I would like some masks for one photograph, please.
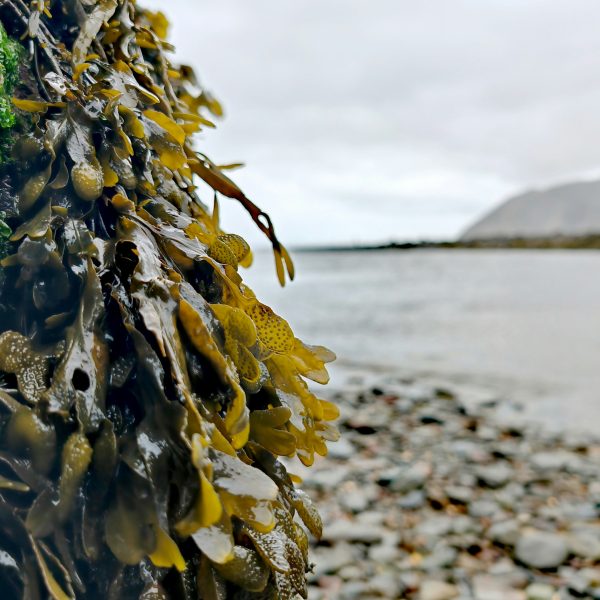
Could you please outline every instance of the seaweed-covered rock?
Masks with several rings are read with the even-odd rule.
[[[253,254],[243,238],[220,229],[218,195],[240,202],[273,245],[277,275],[282,283],[294,273],[289,255],[277,239],[269,217],[253,204],[224,172],[194,148],[191,137],[222,113],[219,103],[197,84],[192,68],[172,64],[165,17],[142,9],[132,0],[8,0],[0,4],[0,59],[3,93],[13,95],[12,106],[0,100],[0,125],[10,129],[9,154],[0,161],[0,239],[6,240],[1,265],[5,281],[0,293],[0,583],[4,597],[42,598],[306,598],[308,538],[296,515],[313,535],[321,535],[321,519],[306,495],[296,487],[278,457],[297,455],[306,466],[326,450],[326,441],[336,439],[336,406],[313,395],[305,380],[327,383],[325,364],[335,357],[325,348],[306,345],[296,338],[286,321],[261,302],[243,282],[239,269],[250,266]],[[196,193],[196,178],[214,188],[214,208],[210,211]]]

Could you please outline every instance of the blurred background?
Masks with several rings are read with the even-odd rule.
[[[546,600],[600,597],[600,488],[600,445],[595,437],[600,419],[600,277],[600,109],[599,3],[588,0],[422,0],[310,0],[276,2],[272,0],[145,0],[143,4],[170,17],[177,61],[194,65],[204,86],[222,100],[227,118],[199,137],[198,146],[218,164],[244,162],[247,166],[231,176],[274,221],[279,237],[293,251],[298,279],[283,290],[277,286],[270,252],[239,204],[222,200],[222,227],[245,236],[257,250],[256,265],[243,275],[261,299],[287,318],[300,338],[331,347],[338,355],[328,393],[341,403],[343,438],[304,483],[319,501],[327,525],[311,587],[311,598],[405,597],[426,600]],[[209,205],[211,194],[200,190]]]
[[[271,0],[172,0],[146,0],[144,4],[170,15],[177,59],[196,66],[202,83],[222,100],[227,114],[216,132],[207,132],[201,146],[219,163],[243,161],[248,167],[235,175],[248,194],[274,216],[282,238],[290,245],[325,245],[455,237],[480,215],[506,197],[527,188],[592,177],[598,172],[597,141],[600,132],[597,28],[600,6],[592,0],[521,1],[429,0],[414,3],[403,0],[310,0],[275,2]],[[244,230],[250,238],[260,240],[237,206],[227,218],[233,231]]]
[[[596,26],[600,5],[591,1],[491,1],[309,0],[299,2],[179,0],[170,3],[148,0],[144,4],[170,16],[177,60],[195,66],[203,85],[220,97],[227,115],[215,131],[205,130],[197,144],[218,164],[244,162],[246,167],[231,174],[247,195],[272,216],[281,240],[293,249],[383,245],[394,242],[458,240],[476,221],[517,193],[595,179],[600,173],[598,142],[600,133],[600,59]],[[288,318],[302,338],[331,346],[339,355],[338,368],[362,365],[467,376],[524,397],[540,418],[595,428],[588,412],[600,418],[598,352],[600,288],[596,275],[600,262],[596,252],[482,251],[445,250],[318,253],[295,252],[298,280],[281,293],[276,284],[266,241],[236,201],[222,201],[223,228],[244,235],[258,251],[256,265],[245,276],[261,297]],[[577,193],[565,193],[556,201],[529,197],[507,215],[501,214],[482,235],[510,238],[519,233],[547,237],[600,232],[600,183]],[[581,398],[579,403],[561,401],[565,396]],[[208,204],[212,195],[201,189]]]

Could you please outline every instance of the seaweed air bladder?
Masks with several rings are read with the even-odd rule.
[[[279,281],[293,276],[293,265],[270,220],[226,174],[193,146],[193,136],[222,113],[219,103],[198,85],[192,69],[171,63],[165,16],[144,10],[132,0],[6,0],[0,3],[0,135],[3,149],[0,167],[1,252],[0,325],[0,585],[3,598],[289,598],[306,597],[309,532],[318,537],[322,521],[308,497],[297,487],[278,458],[296,456],[307,466],[339,435],[333,424],[339,410],[310,391],[306,380],[326,384],[332,353],[323,347],[307,345],[295,337],[288,323],[255,297],[239,272],[252,264],[252,253],[244,238],[221,230],[217,200],[239,202],[272,244]],[[195,192],[198,179],[214,189],[214,207],[210,211]]]

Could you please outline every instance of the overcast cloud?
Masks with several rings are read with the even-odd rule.
[[[455,237],[468,223],[506,196],[522,189],[600,174],[600,3],[593,0],[176,0],[144,0],[143,5],[163,10],[173,21],[172,38],[177,47],[177,59],[195,66],[204,85],[222,100],[228,114],[217,130],[205,133],[199,144],[217,163],[244,161],[246,168],[233,174],[246,193],[274,218],[280,237],[290,245]],[[241,209],[232,202],[225,205],[223,226],[258,240]]]

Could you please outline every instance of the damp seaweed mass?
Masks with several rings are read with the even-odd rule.
[[[287,322],[258,300],[242,280],[239,269],[252,263],[250,247],[241,237],[220,230],[217,197],[238,201],[272,242],[279,281],[293,275],[293,266],[270,221],[218,167],[192,145],[193,133],[212,125],[210,118],[221,114],[220,104],[198,85],[191,68],[171,63],[165,16],[142,9],[132,0],[0,0],[0,136],[4,150],[0,164],[0,539],[0,587],[2,598],[171,599],[306,598],[308,532],[320,535],[320,516],[277,458],[296,455],[306,466],[326,451],[326,440],[336,439],[336,407],[312,394],[305,380],[327,383],[325,364],[334,356],[323,347],[307,346],[294,336]],[[209,210],[194,190],[200,180],[214,190],[214,208]]]

